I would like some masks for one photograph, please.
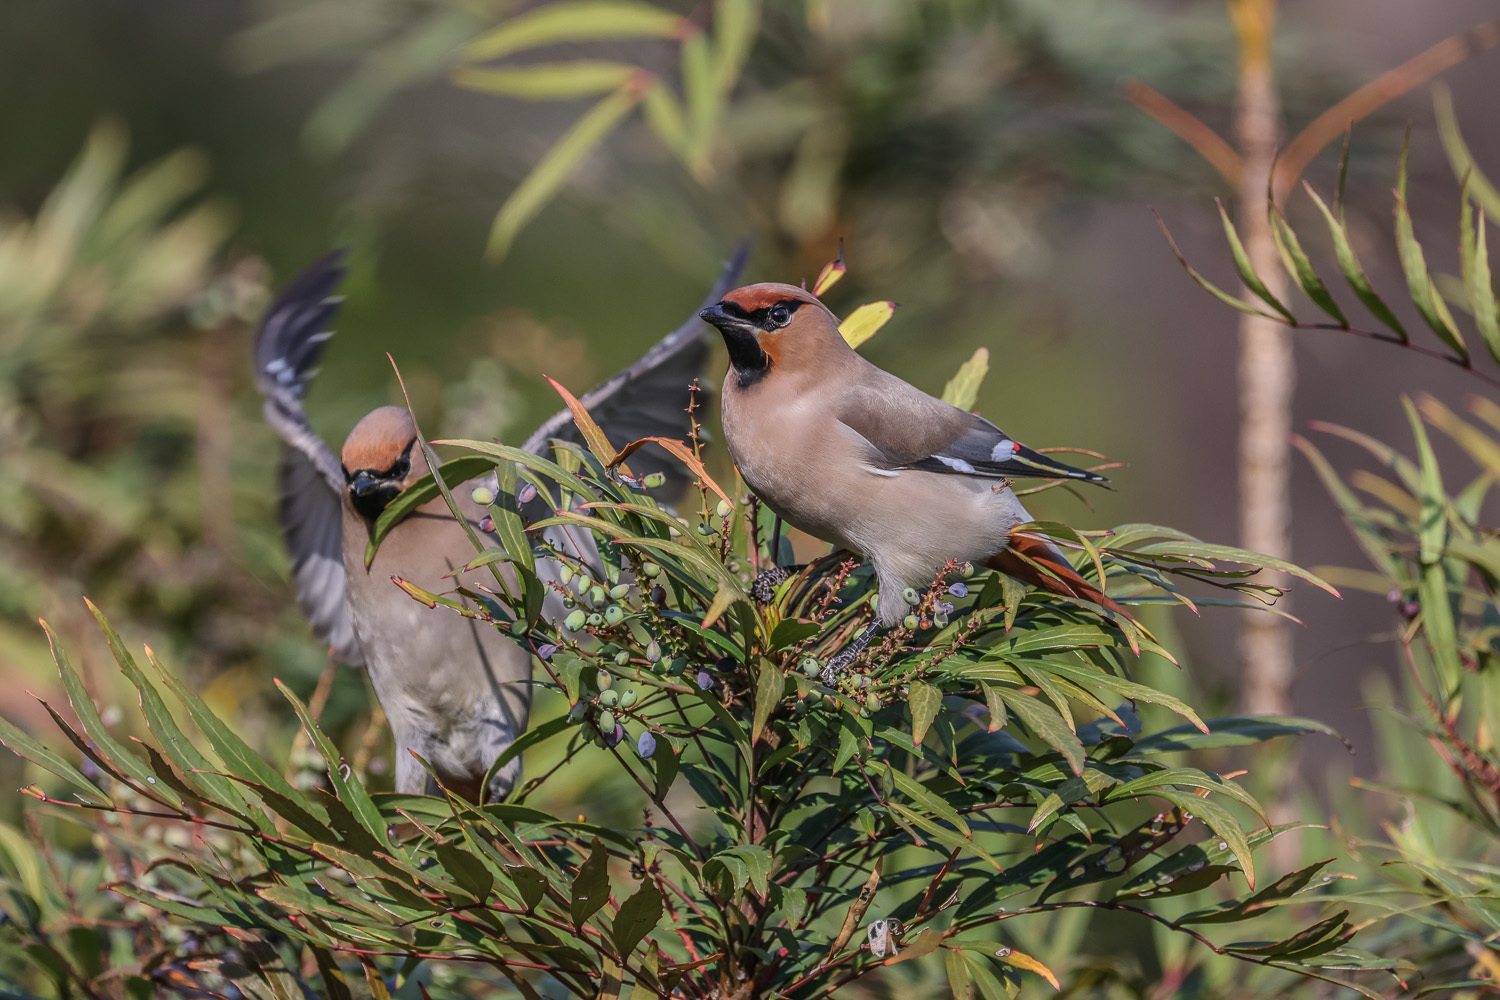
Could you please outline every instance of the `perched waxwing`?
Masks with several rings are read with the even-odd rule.
[[[427,761],[443,785],[473,802],[499,799],[520,777],[520,759],[509,761],[485,790],[484,777],[499,755],[525,731],[530,705],[531,652],[488,623],[434,611],[413,600],[392,581],[399,577],[431,592],[450,592],[465,576],[449,577],[475,555],[472,541],[440,496],[416,508],[389,532],[366,567],[365,553],[375,519],[398,494],[428,473],[429,465],[408,412],[396,406],[379,407],[357,422],[337,456],[308,424],[301,401],[328,339],[340,300],[334,294],[344,274],[342,250],[316,263],[292,282],[270,306],[257,335],[254,362],[267,420],[287,443],[282,464],[279,516],[292,562],[297,597],[316,635],[330,644],[332,656],[346,664],[366,667],[395,739],[395,787],[405,794],[437,791],[412,751]],[[684,437],[690,426],[684,406],[706,358],[705,330],[695,315],[631,366],[580,398],[593,416],[620,443],[648,436]],[[567,410],[544,423],[522,447],[542,454],[550,438],[574,439],[577,431]],[[682,479],[682,468],[645,448],[630,462],[637,475],[661,470]],[[486,510],[466,487],[452,494],[475,532],[487,528]],[[727,266],[706,301],[714,302],[733,285],[747,253],[743,249]],[[542,579],[556,579],[559,567],[545,559],[536,567]],[[568,532],[551,539],[563,551],[579,554]]]
[[[788,284],[764,283],[739,288],[699,314],[722,333],[731,363],[720,393],[724,439],[737,468],[755,494],[789,524],[833,545],[864,555],[874,568],[879,589],[876,621],[830,663],[827,680],[852,663],[879,628],[901,623],[909,612],[905,591],[925,589],[949,560],[985,565],[1048,591],[1124,613],[1099,587],[1082,578],[1049,541],[1013,530],[1032,519],[1008,485],[1011,478],[1064,478],[1103,483],[1105,477],[1059,463],[1016,442],[988,421],[935,398],[865,360],[842,338],[837,317],[808,291]]]

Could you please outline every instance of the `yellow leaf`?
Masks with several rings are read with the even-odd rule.
[[[853,311],[840,325],[840,332],[851,347],[858,347],[882,328],[891,318],[897,303],[890,301],[879,301],[863,305]]]
[[[989,350],[981,346],[959,369],[945,387],[941,396],[942,400],[963,410],[972,410],[974,406],[980,386],[989,369]]]
[[[1035,973],[1048,981],[1055,990],[1060,990],[1060,984],[1057,978],[1049,968],[1033,957],[1019,951],[1011,950],[1001,959],[1006,963],[1018,968]]]
[[[824,265],[816,280],[812,291],[814,295],[820,297],[843,277],[847,270],[843,252],[843,242],[841,238],[837,258]]]

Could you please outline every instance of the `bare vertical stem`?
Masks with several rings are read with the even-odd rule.
[[[1240,398],[1239,473],[1242,543],[1246,548],[1283,558],[1290,558],[1290,441],[1295,372],[1289,331],[1276,321],[1243,314],[1240,323]],[[1277,0],[1227,0],[1239,43],[1239,72],[1234,131],[1243,165],[1240,181],[1238,225],[1253,266],[1274,296],[1283,298],[1287,289],[1265,209],[1268,181],[1280,137],[1280,107],[1272,58]],[[1274,615],[1247,615],[1240,641],[1243,711],[1254,714],[1289,714],[1293,669],[1291,634],[1286,620]]]

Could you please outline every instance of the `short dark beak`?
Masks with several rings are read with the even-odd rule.
[[[379,481],[368,471],[362,470],[356,474],[348,484],[349,492],[355,497],[363,497],[370,493],[380,485]]]
[[[720,330],[723,334],[728,334],[734,331],[741,331],[749,333],[753,336],[754,328],[748,320],[731,314],[725,310],[723,301],[700,311],[699,315],[701,319]]]

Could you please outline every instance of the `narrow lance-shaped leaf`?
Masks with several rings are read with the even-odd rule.
[[[716,88],[721,95],[727,96],[739,78],[756,36],[759,22],[760,3],[756,0],[718,0],[714,8],[714,67]]]
[[[509,19],[465,45],[462,56],[467,61],[492,60],[511,53],[547,45],[647,37],[670,38],[679,31],[683,20],[677,13],[637,0],[557,0]]]
[[[989,369],[989,350],[984,347],[979,347],[970,358],[963,363],[955,374],[947,383],[941,395],[942,400],[963,410],[973,410],[980,387]]]
[[[550,149],[510,195],[500,209],[491,228],[486,253],[492,259],[503,257],[519,233],[561,189],[586,155],[616,128],[643,97],[643,88],[632,83],[621,88],[599,102],[582,116]]]
[[[1493,288],[1487,245],[1487,222],[1484,210],[1480,208],[1476,227],[1470,202],[1465,194],[1461,210],[1461,258],[1465,288],[1472,311],[1476,327],[1492,357],[1500,362],[1500,317]],[[1466,177],[1464,186],[1467,193],[1469,181]]]
[[[613,61],[580,59],[572,61],[500,68],[459,66],[452,71],[450,78],[455,85],[469,89],[503,96],[534,100],[569,100],[609,93],[626,84],[640,69],[632,65]]]
[[[1310,300],[1343,327],[1349,327],[1348,320],[1329,292],[1303,249],[1297,236],[1275,204],[1270,202],[1268,210],[1273,238],[1288,273],[1294,276],[1303,292]]]
[[[1216,202],[1235,267],[1242,281],[1248,289],[1283,317],[1289,323],[1296,323],[1295,317],[1271,292],[1254,269],[1253,265],[1233,223],[1221,201],[1216,198]]]
[[[1394,332],[1403,344],[1409,342],[1409,335],[1395,315],[1374,290],[1352,246],[1344,223],[1334,213],[1308,183],[1304,181],[1303,187],[1323,216],[1329,229],[1338,263],[1346,281],[1364,306],[1382,323]]]
[[[1461,359],[1468,361],[1468,352],[1447,308],[1436,291],[1426,265],[1423,250],[1415,238],[1413,226],[1406,200],[1409,131],[1399,160],[1397,186],[1395,192],[1395,228],[1399,255],[1411,298],[1420,315],[1437,336],[1456,351]]]
[[[1278,318],[1251,303],[1231,295],[1210,282],[1191,266],[1182,253],[1160,215],[1153,211],[1175,257],[1191,279],[1207,292],[1227,305],[1246,313],[1272,319]]]
[[[1433,103],[1439,136],[1450,164],[1457,178],[1467,179],[1467,195],[1479,203],[1488,214],[1500,217],[1500,193],[1478,167],[1460,132],[1450,90],[1439,82],[1433,86]]]

